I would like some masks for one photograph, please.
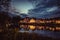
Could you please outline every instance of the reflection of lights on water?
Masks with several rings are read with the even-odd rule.
[[[42,29],[42,27],[39,27],[39,29]]]
[[[2,29],[0,29],[0,32],[2,32]]]
[[[51,27],[46,27],[46,29],[48,29],[52,31],[54,31],[56,29]]]
[[[44,29],[44,27],[42,26],[40,27],[38,28],[40,29]]]
[[[54,31],[55,29],[54,28],[50,28],[50,30]]]
[[[46,27],[47,30],[49,27]]]
[[[53,28],[49,27],[50,30],[53,30],[51,29]]]
[[[28,25],[29,26],[25,25],[20,25],[20,27],[25,29],[32,30],[37,30],[35,29],[43,30],[41,29],[45,30],[56,31],[54,30],[60,31],[60,27],[53,27],[45,26],[47,27],[43,26],[40,26]]]
[[[60,30],[60,27],[56,27],[56,30]]]
[[[54,31],[56,29],[53,28],[52,30]]]
[[[35,26],[31,25],[28,27],[32,30],[36,29],[35,28]]]

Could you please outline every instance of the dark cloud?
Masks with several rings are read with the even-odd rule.
[[[36,7],[33,9],[29,10],[29,14],[31,17],[42,18],[47,18],[54,17],[58,17],[60,15],[59,10],[60,12],[59,8],[60,10],[60,0],[30,0],[28,1],[33,3],[32,4]]]
[[[12,3],[13,6],[20,10],[19,11],[23,11],[24,10],[24,13],[26,10],[25,9],[27,9],[27,12],[29,10],[29,13],[28,14],[29,17],[35,17],[35,18],[50,18],[50,17],[60,17],[60,0],[12,0],[11,4]],[[15,12],[12,12],[13,9],[11,7],[9,12],[11,12],[12,14],[20,15],[20,13],[18,14],[15,13]],[[5,10],[5,7],[3,5],[0,5],[0,9],[4,11]],[[23,15],[26,16],[25,14],[22,14]],[[32,8],[31,10],[30,8]],[[22,10],[22,9],[24,9]],[[13,4],[14,4],[14,5]],[[25,7],[25,8],[24,7]],[[12,9],[12,10],[11,9]]]

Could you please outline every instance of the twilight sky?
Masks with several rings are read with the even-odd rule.
[[[33,7],[32,3],[31,3],[27,0],[13,0],[12,2],[14,7],[21,13],[23,13],[27,14],[28,12],[28,10],[33,9]]]
[[[13,0],[12,3],[13,5],[18,11],[19,12],[23,14],[24,12],[24,14],[28,14],[29,17],[41,18],[45,18],[56,17],[60,17],[60,0]]]

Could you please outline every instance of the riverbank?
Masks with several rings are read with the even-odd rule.
[[[45,36],[39,35],[35,34],[37,33],[31,33],[25,32],[21,33],[23,32],[18,32],[16,33],[11,33],[7,34],[6,32],[6,34],[2,33],[0,33],[0,40],[60,40],[60,39],[53,38]]]

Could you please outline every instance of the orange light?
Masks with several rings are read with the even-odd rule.
[[[60,27],[56,27],[56,30],[60,30]]]
[[[40,19],[40,23],[45,23],[45,21],[41,21]]]
[[[42,29],[44,27],[39,27],[39,29]]]
[[[50,28],[49,26],[49,30],[52,30],[51,26]]]
[[[31,25],[28,27],[32,30],[36,29],[35,28],[35,26]]]
[[[60,20],[57,20],[56,23],[60,23]]]
[[[32,19],[31,18],[30,23],[35,23],[35,21],[36,20]]]
[[[56,29],[52,28],[52,32],[53,31]]]

